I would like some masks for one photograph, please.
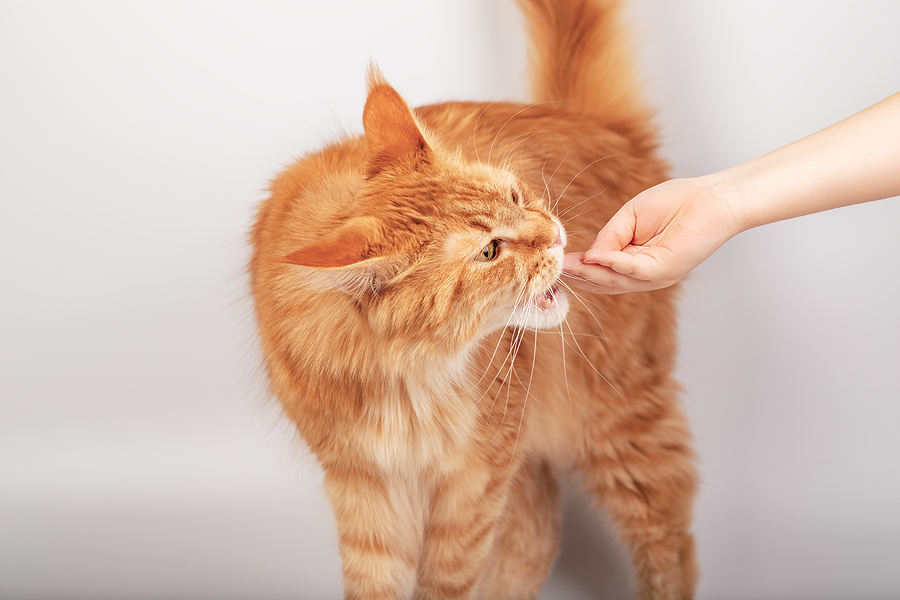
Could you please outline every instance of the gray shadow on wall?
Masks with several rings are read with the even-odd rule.
[[[577,486],[571,485],[565,489],[563,497],[563,528],[561,550],[550,578],[538,600],[546,600],[623,600],[633,598],[632,568],[625,547],[618,539],[605,515],[591,503],[590,499]]]

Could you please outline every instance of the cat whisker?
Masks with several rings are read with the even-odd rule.
[[[605,160],[619,155],[617,154],[612,154],[594,160],[589,163],[582,168],[579,172],[574,175],[559,195],[560,198],[562,198],[568,189],[577,178],[589,168],[596,164]]]
[[[475,383],[468,389],[464,391],[468,393],[476,389],[490,371],[490,366],[494,363],[494,359],[497,355],[497,352],[500,348],[500,344],[503,343],[503,333],[497,337],[497,342],[494,346],[494,350],[491,354],[484,371]],[[524,283],[516,293],[516,299],[513,306],[517,306],[525,294],[527,283]],[[507,330],[515,315],[515,308],[510,312],[505,324],[503,325],[502,330]],[[500,366],[500,371],[497,372],[498,376],[506,363],[506,359],[510,357],[508,352]],[[479,404],[487,392],[486,392],[474,403],[473,408]]]
[[[601,306],[584,298],[582,295],[576,293],[570,286],[566,286],[573,294],[580,303],[587,308],[587,304],[599,310],[605,317],[607,314],[606,310]],[[602,324],[596,320],[596,317],[594,317],[598,325],[602,328]],[[593,312],[588,309],[591,313],[593,317]],[[609,339],[607,338],[601,338],[604,339]]]
[[[566,214],[572,210],[583,205],[600,196],[606,192],[608,188],[604,188],[603,190],[592,195],[588,197],[584,200],[567,208],[567,209],[562,212],[557,214],[558,217],[561,218]],[[583,212],[579,214],[584,214]]]
[[[627,400],[624,396],[590,361],[577,341],[577,340],[573,333],[572,339],[579,353],[591,368],[622,400]],[[571,327],[567,325],[571,334],[572,332]]]
[[[516,141],[510,150],[504,149],[503,157],[502,157],[499,162],[509,167],[514,164],[521,170],[526,161],[521,158],[514,163],[509,158],[512,153],[517,149],[521,150],[524,143],[530,139],[545,132],[546,131],[540,130],[534,132],[530,132],[526,134],[522,134],[509,141],[511,142]]]
[[[538,330],[534,329],[534,343],[532,347],[532,361],[531,370],[528,383],[525,387],[525,394],[522,405],[520,416],[513,448],[510,455],[510,462],[508,466],[508,470],[512,467],[520,435],[532,383],[536,364],[538,334]]]
[[[560,279],[560,282],[571,294],[587,311],[600,329],[604,336],[599,338],[605,342],[609,339],[605,337],[604,328],[602,322],[600,321],[589,307],[588,304],[598,309],[606,316],[606,311],[600,306],[594,303],[587,301],[570,286]]]
[[[487,362],[487,366],[479,379],[470,387],[463,392],[468,393],[476,389],[480,383],[484,380],[490,370],[490,366],[493,362],[501,343],[503,339],[502,333],[498,338],[497,342],[491,355]],[[515,313],[511,312],[509,317],[502,329],[505,330],[509,325]],[[505,364],[505,358],[503,364]],[[500,368],[502,369],[502,363]]]
[[[571,396],[568,377],[568,372],[566,364],[565,344],[563,324],[564,318],[561,318],[558,327],[561,343],[561,350],[562,354],[561,358],[562,362],[562,371],[564,378],[566,389],[566,394],[568,405],[571,409]],[[557,303],[556,309],[558,313],[562,311]]]
[[[505,334],[501,333],[499,337],[490,361],[488,362],[483,374],[479,380],[469,391],[474,390],[484,379],[490,371],[497,351],[504,338]],[[500,365],[494,378],[495,380],[498,379],[506,364],[507,360],[510,360],[514,350],[512,342],[509,350]],[[476,401],[469,407],[468,412],[470,413],[476,409],[490,392],[490,385],[488,385]],[[500,380],[501,382],[500,388],[502,391],[502,386],[507,382],[506,378]],[[495,396],[491,408],[490,412],[492,412],[497,396]],[[507,331],[507,327],[504,327],[503,332]]]
[[[582,332],[568,331],[569,335],[581,337],[595,339],[602,342],[608,342],[609,338],[604,336]]]
[[[574,215],[569,218],[562,221],[563,225],[565,226],[570,222],[575,219],[579,218],[587,212],[587,208]]]
[[[494,145],[505,127],[515,118],[520,114],[536,106],[547,103],[543,102],[541,103],[533,103],[524,107],[509,117],[497,131],[491,144],[489,151],[487,162],[490,164]]]
[[[495,358],[500,345],[505,337],[501,332],[490,359],[487,363],[485,370],[478,382],[467,391],[473,391],[486,377]],[[515,343],[511,342],[510,350],[504,358],[497,372],[496,378],[503,370],[507,360],[513,355]],[[470,407],[469,412],[475,409],[487,395],[491,389],[489,385],[475,403]],[[518,304],[525,292],[526,286],[524,283],[517,292],[515,304]],[[509,327],[515,313],[514,308],[501,331],[506,331]],[[496,395],[490,411],[493,412],[493,407],[496,402]],[[508,378],[502,381],[504,382],[508,381]],[[503,384],[501,382],[501,390]]]
[[[514,326],[511,339],[510,350],[506,358],[510,358],[510,363],[506,376],[503,381],[507,386],[506,400],[503,415],[494,437],[500,432],[505,421],[506,412],[508,408],[510,394],[512,387],[512,375],[515,374],[514,365],[524,334],[524,329]],[[514,307],[507,322],[507,328],[515,313],[515,308],[525,296],[527,289],[527,282],[524,282],[517,293]],[[499,396],[502,391],[503,383],[501,383],[488,414],[493,414],[493,409]],[[497,375],[503,370],[506,361],[505,358]]]
[[[568,321],[564,321],[570,334],[575,347],[587,363],[596,374],[615,391],[618,396],[624,400],[625,398],[619,390],[598,370],[588,358],[586,354],[578,343],[577,338]],[[573,293],[576,298],[582,304],[598,325],[603,332],[603,327],[601,323],[578,295]],[[602,337],[597,337],[606,347],[608,338]],[[571,287],[561,282],[566,288],[572,291]]]
[[[520,328],[514,328],[513,341],[511,352],[512,355],[506,379],[507,386],[506,399],[504,405],[503,413],[499,424],[492,439],[494,439],[501,432],[508,409],[512,385],[512,375],[517,375],[514,370],[514,364],[523,340],[525,330]],[[493,403],[489,414],[493,414]]]
[[[481,163],[478,153],[477,132],[479,123],[482,117],[487,110],[496,104],[496,100],[486,105],[480,112],[474,123],[473,127],[472,140],[474,153],[477,161]]]
[[[590,236],[592,237],[596,235],[596,231],[592,230],[576,229],[566,229],[567,237],[577,237]]]
[[[548,200],[548,211],[554,214],[558,206],[561,196],[557,196],[555,201],[551,203],[550,199],[551,197],[549,186],[553,178],[568,158],[568,154],[566,154],[557,166],[553,173],[551,174],[549,179],[544,179],[544,169],[546,166],[546,160],[541,174]]]

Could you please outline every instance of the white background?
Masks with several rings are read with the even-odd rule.
[[[367,61],[374,58],[412,105],[455,99],[524,99],[525,56],[519,18],[510,0],[332,2],[0,2],[0,598],[295,598],[321,600],[340,597],[339,564],[331,515],[320,488],[320,474],[266,396],[246,293],[246,231],[270,177],[289,161],[345,131],[359,133]],[[763,227],[738,236],[694,272],[683,288],[680,374],[701,460],[702,483],[695,526],[703,575],[699,596],[707,599],[900,598],[900,395],[896,383],[900,353],[900,202],[889,200]],[[649,96],[659,109],[665,152],[677,175],[703,174],[741,162],[820,129],[900,90],[900,3],[878,1],[640,0],[631,11]],[[630,592],[628,562],[610,534],[576,496],[569,502],[566,547],[542,599],[625,598]]]

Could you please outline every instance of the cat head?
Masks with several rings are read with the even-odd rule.
[[[284,261],[312,270],[363,311],[375,334],[454,352],[505,326],[542,330],[558,326],[567,314],[568,298],[556,286],[562,269],[565,232],[559,220],[547,211],[546,203],[509,169],[464,159],[459,153],[443,148],[439,139],[422,128],[402,97],[374,71],[369,77],[369,90],[363,116],[366,156],[354,211],[315,241],[287,255]]]

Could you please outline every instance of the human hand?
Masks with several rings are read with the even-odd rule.
[[[671,180],[644,191],[625,204],[599,233],[590,248],[582,254],[566,254],[563,275],[569,285],[600,293],[619,293],[659,289],[676,283],[731,237],[744,230],[768,223],[830,209],[900,195],[900,92],[837,124],[762,156],[714,174],[696,178]]]
[[[720,186],[707,178],[670,180],[644,191],[625,204],[599,233],[590,248],[582,254],[566,254],[563,275],[567,284],[590,291],[610,294],[659,289],[676,283],[740,230],[733,203]]]

